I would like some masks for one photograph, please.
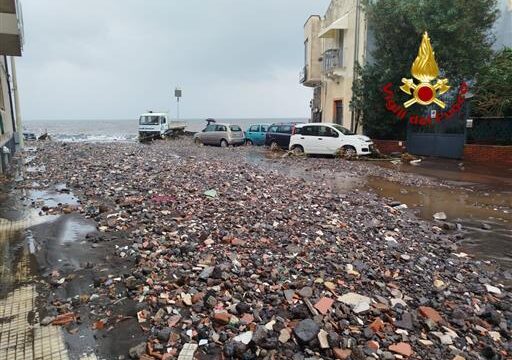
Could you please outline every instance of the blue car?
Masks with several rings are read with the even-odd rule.
[[[252,124],[248,129],[245,134],[246,138],[246,144],[249,145],[264,145],[267,131],[270,126],[270,124]]]

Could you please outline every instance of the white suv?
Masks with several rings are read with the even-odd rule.
[[[346,155],[369,155],[373,149],[373,142],[367,136],[357,135],[345,128],[337,124],[329,123],[310,123],[296,125],[294,134],[291,136],[289,149],[298,152],[303,152],[307,154],[327,154],[336,155],[342,148]]]

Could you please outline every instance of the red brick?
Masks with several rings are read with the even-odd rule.
[[[401,342],[401,343],[394,344],[390,346],[389,347],[390,352],[391,351],[407,357],[411,356],[413,353],[412,349],[410,345],[411,344]]]
[[[422,306],[420,306],[418,310],[420,314],[424,317],[429,319],[437,323],[443,321],[443,319],[439,313],[434,309],[430,307]]]
[[[334,300],[330,298],[326,297],[322,297],[314,306],[321,314],[326,315],[329,310],[334,302]]]
[[[347,349],[334,348],[333,351],[335,358],[341,360],[346,360],[350,357],[351,353],[351,350]]]
[[[219,313],[215,313],[214,318],[217,322],[225,324],[228,324],[231,318],[231,315],[225,312],[217,312]]]

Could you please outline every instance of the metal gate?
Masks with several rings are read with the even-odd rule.
[[[427,126],[413,125],[409,123],[407,129],[407,137],[406,146],[409,153],[416,155],[441,157],[459,159],[463,158],[463,153],[466,136],[466,120],[465,111],[461,111],[449,119],[445,119],[438,123],[433,118],[433,124]]]

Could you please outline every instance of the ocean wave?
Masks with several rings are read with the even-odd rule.
[[[137,140],[137,135],[132,134],[118,135],[105,135],[83,134],[50,134],[51,138],[57,141],[66,142],[131,142]]]

